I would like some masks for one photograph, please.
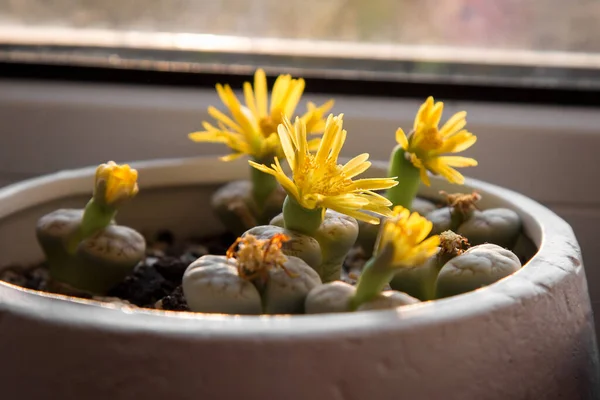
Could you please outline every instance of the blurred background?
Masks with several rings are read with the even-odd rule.
[[[250,37],[349,41],[419,45],[436,45],[485,48],[600,52],[600,27],[597,22],[600,15],[600,3],[596,0],[575,0],[567,2],[560,0],[448,0],[444,1],[378,0],[294,0],[288,1],[268,0],[68,0],[3,0],[0,4],[0,24],[4,27],[64,27],[82,29],[103,29],[122,32],[129,31],[185,33],[206,33]]]
[[[479,142],[467,153],[481,161],[477,168],[465,170],[465,174],[522,192],[550,207],[572,225],[581,245],[596,315],[600,314],[600,251],[596,237],[600,219],[599,151],[600,135],[600,0],[420,0],[287,0],[0,0],[0,185],[59,170],[96,164],[111,159],[122,161],[226,153],[223,147],[190,143],[186,133],[199,129],[209,105],[221,106],[213,88],[217,82],[230,83],[237,89],[261,66],[272,76],[286,72],[307,78],[307,100],[336,99],[335,112],[344,112],[349,136],[346,155],[367,151],[376,159],[386,160],[394,143],[393,133],[398,126],[410,127],[419,104],[430,94],[446,103],[446,117],[459,110],[468,110],[469,129],[479,136]]]

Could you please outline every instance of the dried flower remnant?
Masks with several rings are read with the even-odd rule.
[[[227,258],[233,258],[237,260],[237,267],[239,276],[244,279],[251,280],[258,278],[265,280],[270,269],[280,268],[284,270],[291,278],[295,275],[290,271],[284,265],[288,259],[281,250],[283,243],[291,240],[286,234],[276,234],[268,239],[258,239],[255,235],[248,234],[237,239],[229,248],[226,253]]]
[[[449,207],[453,208],[454,210],[458,211],[463,215],[467,215],[473,211],[477,209],[476,203],[481,200],[481,195],[474,191],[470,194],[466,194],[460,193],[449,194],[444,191],[439,191],[440,195],[444,196]]]
[[[451,231],[444,231],[439,235],[440,239],[440,252],[444,254],[453,255],[451,256],[459,255],[463,253],[469,248],[469,244],[468,239],[462,236]]]

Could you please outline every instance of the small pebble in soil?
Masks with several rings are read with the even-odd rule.
[[[155,308],[158,309],[174,311],[190,311],[184,296],[182,286],[178,286],[171,294],[158,301],[155,305]]]

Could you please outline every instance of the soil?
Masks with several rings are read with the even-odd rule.
[[[145,259],[135,268],[134,272],[123,281],[111,289],[106,296],[93,296],[78,292],[77,297],[146,308],[176,311],[189,311],[181,285],[183,275],[188,265],[205,254],[224,255],[235,238],[229,234],[200,238],[194,238],[184,241],[178,241],[170,231],[161,231],[153,238],[146,238],[148,243]],[[27,267],[19,266],[12,266],[0,271],[0,279],[25,288],[43,291],[48,291],[49,275],[47,263],[43,262],[36,265]],[[341,280],[354,285],[366,260],[364,254],[360,248],[356,246],[349,254],[345,262]]]

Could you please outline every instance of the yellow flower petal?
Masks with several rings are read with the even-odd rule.
[[[233,153],[228,155],[220,157],[220,160],[223,161],[231,161],[239,158],[245,154],[243,153]]]
[[[431,186],[430,181],[427,171],[427,169],[423,167],[422,166],[419,170],[420,176],[421,181],[427,186]]]
[[[457,156],[442,156],[444,157],[439,157],[439,161],[449,166],[456,167],[466,167],[477,166],[478,162],[474,159],[465,157]]]
[[[244,82],[243,87],[243,89],[246,105],[249,109],[252,114],[256,116],[256,115],[260,115],[257,108],[256,103],[254,92],[250,83],[251,82]]]
[[[279,125],[278,130],[278,136],[280,140],[281,145],[286,158],[293,171],[296,166],[295,147],[293,144],[291,136],[292,136],[292,132],[283,125]]]
[[[450,135],[463,129],[466,125],[466,115],[467,115],[466,111],[460,111],[453,115],[443,126],[440,130],[441,134],[446,137]]]
[[[471,133],[465,130],[463,130],[450,137],[445,141],[443,146],[436,152],[440,154],[449,153],[455,153],[463,151],[469,148],[477,141],[477,137]]]
[[[320,144],[321,140],[320,138],[316,138],[308,141],[308,147],[309,151],[316,151],[318,148]]]
[[[292,87],[291,91],[289,92],[285,102],[284,111],[286,117],[290,118],[294,113],[300,99],[304,91],[305,85],[305,81],[302,79],[298,79]]]
[[[342,168],[344,173],[346,177],[351,178],[361,174],[365,171],[371,166],[371,162],[368,162],[369,155],[368,153],[364,153],[355,157],[346,163]]]
[[[426,100],[420,107],[418,111],[414,122],[413,129],[415,132],[417,129],[419,121],[420,122],[427,119],[431,109],[433,108],[434,100],[432,96],[429,96]]]
[[[312,102],[307,102],[307,112],[301,117],[306,125],[307,133],[312,134],[318,133],[323,131],[325,127],[325,122],[323,119],[323,115],[329,111],[334,105],[334,101],[331,99],[325,103],[317,108]]]
[[[438,125],[442,115],[443,111],[443,102],[437,102],[431,110],[429,115],[428,116],[427,121],[429,125],[433,125],[437,126]]]
[[[354,190],[374,190],[387,189],[395,186],[399,183],[395,179],[389,178],[368,178],[364,179],[360,179],[355,181],[348,186]]]
[[[428,168],[435,174],[440,175],[447,179],[450,182],[456,184],[464,184],[464,176],[460,173],[454,169],[445,164],[443,161],[437,158],[428,162]]]
[[[291,80],[291,75],[281,75],[277,77],[273,86],[271,97],[271,101],[269,109],[269,113],[273,116],[274,112],[277,111],[277,114],[281,114],[284,110],[280,107],[282,100],[286,95],[286,93],[289,89]]]
[[[401,128],[398,128],[396,132],[396,140],[399,145],[405,150],[407,150],[409,145],[408,139],[407,138],[404,132]]]
[[[211,105],[208,109],[208,111],[209,115],[213,117],[215,119],[221,122],[226,126],[235,131],[240,132],[242,131],[241,127],[228,117],[220,111]]]
[[[267,94],[267,86],[266,77],[265,73],[263,69],[258,69],[255,74],[254,81],[254,90],[255,94],[258,117],[263,117],[267,116],[268,101]]]

